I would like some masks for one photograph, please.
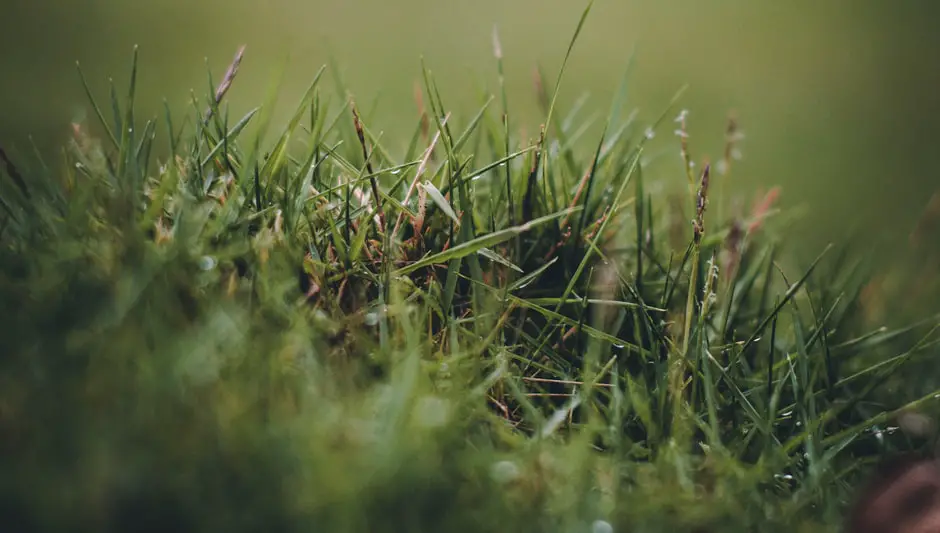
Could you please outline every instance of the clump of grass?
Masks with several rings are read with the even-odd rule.
[[[864,329],[863,274],[848,249],[833,256],[831,246],[802,269],[774,237],[773,190],[742,217],[709,208],[713,188],[735,191],[729,176],[738,122],[732,122],[719,174],[697,160],[685,113],[670,107],[650,126],[624,114],[626,75],[591,154],[572,148],[582,126],[578,112],[555,121],[564,67],[551,88],[540,82],[546,120],[536,141],[519,137],[505,90],[467,117],[445,104],[430,69],[422,64],[418,115],[410,142],[388,142],[372,131],[339,81],[342,108],[328,107],[319,69],[285,127],[272,142],[267,136],[275,93],[259,107],[233,119],[225,100],[244,50],[182,122],[170,114],[141,124],[135,114],[136,49],[127,96],[95,104],[101,141],[80,124],[59,166],[25,170],[2,152],[2,269],[4,353],[0,391],[5,513],[28,531],[62,528],[102,531],[158,527],[164,530],[492,531],[618,530],[811,530],[838,521],[855,482],[881,455],[930,445],[884,427],[910,409],[929,409],[938,389],[904,370],[936,354],[936,317],[904,326]],[[678,113],[682,168],[651,165],[643,158],[655,132]],[[679,179],[690,186],[678,212],[651,191],[650,184]],[[165,136],[169,152],[155,154],[157,135]],[[502,49],[494,35],[497,67],[502,75]],[[586,9],[568,51],[585,24]]]

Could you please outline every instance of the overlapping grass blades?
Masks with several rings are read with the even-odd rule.
[[[232,119],[224,95],[235,78],[244,50],[202,103],[196,97],[186,122],[167,115],[140,125],[134,111],[138,59],[135,48],[127,99],[112,85],[109,118],[88,89],[99,125],[79,125],[60,172],[25,174],[3,151],[2,310],[7,333],[0,402],[0,427],[18,438],[6,442],[10,480],[42,475],[14,500],[35,511],[27,494],[63,483],[82,496],[58,496],[49,504],[57,513],[23,512],[35,524],[137,524],[130,509],[199,493],[219,514],[187,502],[166,527],[203,529],[263,526],[300,531],[310,519],[330,530],[560,530],[602,520],[649,530],[773,528],[836,517],[852,482],[870,460],[919,443],[878,429],[908,408],[929,408],[940,387],[904,369],[937,354],[937,318],[868,331],[860,291],[863,270],[826,250],[808,265],[784,258],[767,201],[730,220],[708,210],[708,173],[702,173],[677,212],[648,186],[655,181],[685,185],[691,165],[646,165],[643,150],[672,115],[679,96],[648,128],[623,113],[628,79],[618,91],[593,152],[582,155],[569,144],[584,131],[581,111],[554,121],[565,62],[549,94],[543,131],[535,144],[516,135],[505,87],[467,116],[444,103],[428,65],[421,64],[421,102],[429,107],[411,139],[390,140],[373,132],[337,76],[333,108],[318,69],[281,133],[268,145],[275,89],[261,106]],[[82,453],[100,458],[104,475],[80,474]],[[169,152],[153,151],[158,131],[167,132]],[[64,456],[48,444],[50,438],[72,442]],[[502,48],[493,36],[498,73],[503,80]],[[567,54],[584,27],[589,5],[576,28]],[[72,510],[74,497],[86,503],[86,514]],[[920,378],[909,394],[897,384]],[[125,468],[126,478],[106,473]]]

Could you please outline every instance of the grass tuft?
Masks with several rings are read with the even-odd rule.
[[[725,187],[740,136],[736,119],[730,119],[716,175],[706,158],[696,180],[688,139],[688,112],[679,113],[678,158],[668,167],[643,157],[680,95],[648,126],[627,112],[627,76],[614,98],[594,149],[584,154],[572,146],[590,121],[583,100],[562,120],[558,100],[563,72],[591,5],[580,18],[553,89],[538,81],[545,118],[537,141],[515,135],[503,78],[503,50],[495,30],[492,38],[500,91],[471,113],[445,105],[429,67],[422,63],[414,136],[390,141],[372,133],[337,73],[332,100],[320,83],[326,67],[319,69],[279,135],[267,141],[276,90],[258,107],[232,117],[226,97],[246,53],[242,46],[222,77],[184,118],[140,119],[136,113],[137,48],[125,100],[112,83],[109,119],[80,76],[100,124],[76,124],[59,170],[35,171],[0,150],[0,323],[4,329],[0,379],[1,512],[15,530],[308,531],[311,523],[326,531],[794,531],[828,530],[839,521],[859,479],[884,456],[932,447],[935,436],[896,429],[912,409],[936,415],[940,386],[925,370],[938,353],[938,316],[872,320],[876,307],[894,294],[876,291],[875,275],[846,248],[831,246],[807,263],[785,247],[786,221],[774,207],[779,188],[760,196],[749,213],[733,215],[707,208],[712,196],[737,195]],[[686,186],[689,194],[673,203],[665,191]],[[168,149],[156,149],[156,132],[167,135]]]

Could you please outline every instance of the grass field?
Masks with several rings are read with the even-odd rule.
[[[753,195],[760,189],[781,186],[780,206],[803,211],[791,225],[808,259],[822,246],[853,231],[863,232],[889,257],[898,252],[898,235],[909,233],[936,187],[933,147],[937,137],[938,73],[923,56],[940,45],[931,21],[936,20],[936,3],[921,0],[893,3],[841,0],[758,3],[747,0],[717,0],[706,3],[687,0],[598,1],[568,67],[567,82],[559,94],[559,105],[568,110],[585,94],[590,96],[579,111],[595,139],[632,49],[637,49],[629,101],[644,122],[652,121],[681,85],[689,84],[680,105],[690,109],[699,155],[719,156],[723,144],[720,131],[729,112],[736,110],[746,137],[738,167],[738,190]],[[44,151],[56,150],[69,137],[69,120],[95,121],[76,77],[73,63],[79,59],[96,94],[108,94],[108,77],[123,75],[129,49],[139,43],[141,67],[137,110],[142,119],[162,116],[165,97],[176,116],[186,111],[192,89],[204,93],[204,58],[220,73],[238,45],[248,44],[242,77],[227,97],[234,115],[240,116],[263,99],[267,87],[288,57],[275,122],[282,125],[314,72],[334,56],[337,68],[326,73],[327,80],[338,74],[355,94],[372,130],[386,133],[384,144],[397,155],[406,149],[415,110],[411,96],[424,55],[453,111],[472,114],[483,93],[494,93],[497,84],[490,42],[494,25],[500,28],[504,51],[506,90],[518,127],[534,138],[543,115],[531,96],[534,67],[556,73],[567,44],[565,37],[583,5],[565,0],[452,2],[353,0],[334,2],[223,0],[163,0],[142,4],[113,0],[91,0],[84,2],[18,2],[0,21],[1,102],[0,144],[30,155],[29,133]]]
[[[913,412],[936,418],[940,387],[935,366],[939,317],[928,295],[936,288],[930,259],[916,244],[890,269],[875,269],[864,239],[820,247],[805,261],[788,235],[793,213],[778,208],[775,188],[756,195],[735,190],[737,127],[733,120],[711,134],[690,134],[696,110],[684,111],[679,94],[647,121],[632,112],[629,61],[594,134],[579,106],[559,104],[569,58],[589,13],[585,10],[556,69],[544,71],[530,98],[544,128],[523,132],[503,85],[498,82],[473,113],[456,112],[431,69],[419,69],[414,118],[391,139],[372,128],[367,113],[328,66],[316,72],[282,129],[274,129],[276,90],[246,114],[231,114],[225,95],[242,81],[238,58],[225,73],[213,71],[184,116],[168,110],[153,122],[137,114],[138,60],[108,94],[89,89],[89,122],[75,125],[68,145],[57,155],[0,157],[0,272],[2,343],[0,406],[1,511],[15,531],[692,531],[832,531],[873,463],[900,452],[932,453],[936,435],[907,421]],[[494,37],[494,70],[505,73],[499,36]],[[709,161],[699,149],[699,140],[721,147]],[[929,241],[929,219],[914,236]]]

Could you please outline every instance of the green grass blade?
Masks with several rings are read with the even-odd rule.
[[[549,215],[535,219],[527,223],[516,226],[478,237],[470,241],[465,242],[441,252],[427,256],[406,266],[392,272],[393,277],[402,276],[431,265],[444,263],[456,258],[461,258],[477,252],[481,249],[491,247],[537,227],[577,211],[577,208],[565,210]]]
[[[85,94],[93,108],[98,119],[101,125],[104,129],[108,138],[115,148],[119,148],[120,145],[113,131],[105,117],[92,92],[79,62],[76,60],[76,65]]]
[[[428,194],[431,199],[445,215],[452,219],[459,227],[460,223],[460,220],[440,191],[430,181],[426,181],[420,185]]]

